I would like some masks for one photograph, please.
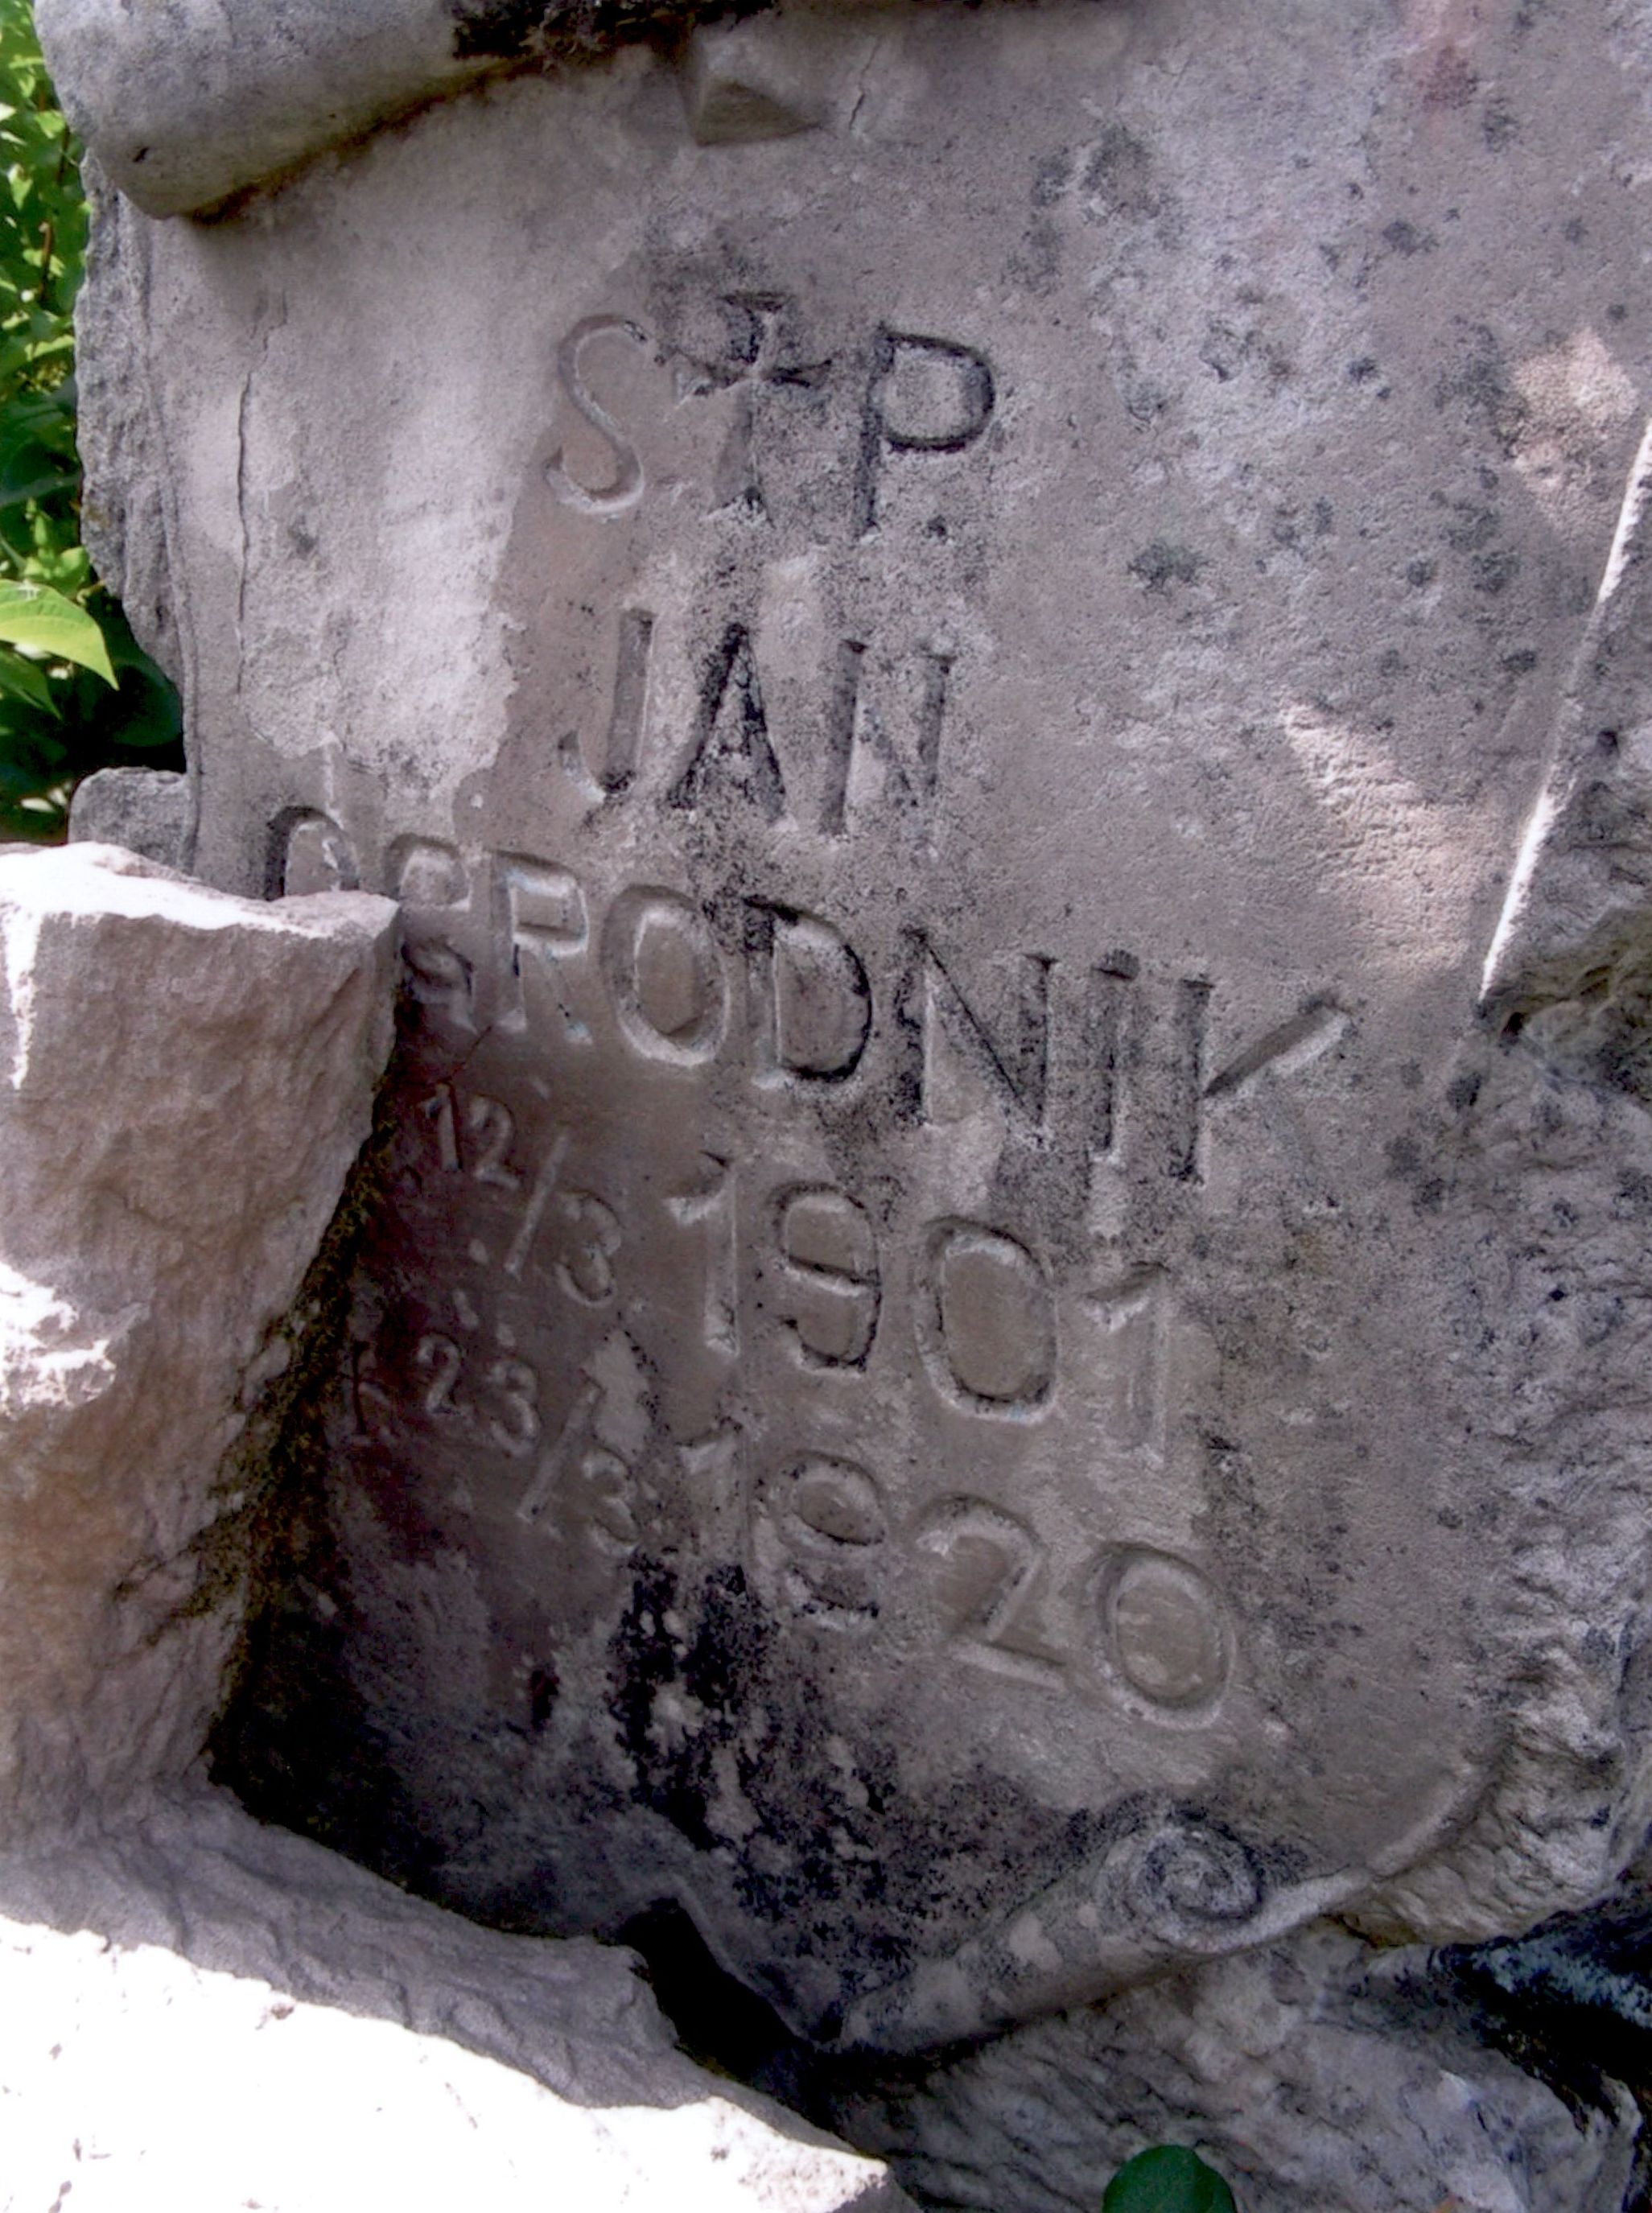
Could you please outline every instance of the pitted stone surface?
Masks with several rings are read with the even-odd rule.
[[[121,850],[91,844],[0,854],[0,1147],[6,1190],[0,1224],[0,1830],[92,1823],[192,1766],[224,1692],[223,1667],[242,1626],[258,1503],[231,1460],[253,1399],[289,1357],[288,1317],[369,1125],[374,1089],[390,1046],[394,911],[384,899],[333,892],[273,907],[210,891]]]
[[[686,1902],[721,1957],[812,2035],[915,2047],[1079,2001],[1343,1909],[1383,1933],[1436,1940],[1502,1930],[1600,1891],[1637,1845],[1648,1814],[1645,1389],[1652,1133],[1638,1063],[1565,1047],[1623,1006],[1615,978],[1499,924],[1521,854],[1576,850],[1526,831],[1612,624],[1652,351],[1640,197],[1652,169],[1652,52],[1636,9],[1134,4],[783,11],[689,46],[472,92],[209,227],[106,210],[87,317],[89,494],[104,559],[180,667],[201,774],[196,866],[235,891],[366,886],[405,903],[408,1000],[393,1080],[397,1137],[325,1436],[326,1479],[224,1754],[246,1790],[449,1901],[531,1928],[611,1928],[661,1895]]]
[[[1616,2213],[1631,2205],[1642,2115],[1623,2085],[1597,2077],[1578,2095],[1590,2072],[1581,2054],[1563,2094],[1488,2045],[1465,2015],[1442,2003],[1426,1955],[1376,1955],[1338,1930],[1320,1926],[1259,1951],[1179,1973],[1101,2006],[1029,2024],[980,2049],[942,2059],[924,2073],[868,2070],[823,2101],[856,2139],[896,2160],[908,2185],[935,2213],[1088,2213],[1104,2179],[1144,2147],[1167,2141],[1194,2146],[1228,2181],[1244,2213]]]
[[[192,839],[194,805],[187,776],[178,772],[121,766],[96,771],[76,786],[70,805],[69,835],[71,840],[118,845],[144,858],[174,869],[186,868]]]

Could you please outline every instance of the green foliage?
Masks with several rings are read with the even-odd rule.
[[[1139,2154],[1119,2170],[1107,2187],[1102,2200],[1102,2213],[1236,2213],[1235,2202],[1229,2186],[1216,2172],[1191,2150],[1173,2146],[1159,2146]]]
[[[117,605],[94,577],[80,536],[71,310],[82,266],[88,220],[74,143],[55,101],[34,38],[28,0],[0,0],[0,836],[49,839],[62,834],[70,795],[80,777],[100,766],[122,763],[181,767],[180,703],[169,682],[137,644]]]
[[[0,639],[50,660],[66,661],[97,673],[113,687],[116,680],[101,631],[84,609],[48,585],[34,582],[18,582],[0,579]],[[46,692],[43,679],[38,693],[25,687],[23,697],[40,696]],[[27,671],[32,681],[39,679],[39,672],[31,668]]]

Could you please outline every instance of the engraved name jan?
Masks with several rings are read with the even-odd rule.
[[[796,337],[796,304],[780,292],[735,292],[718,300],[726,332],[723,351],[708,360],[673,355],[680,404],[713,394],[733,394],[731,424],[704,491],[710,510],[734,510],[759,524],[771,517],[762,455],[768,412],[845,386],[850,399],[842,522],[848,540],[857,542],[878,528],[881,491],[891,476],[932,457],[963,454],[980,441],[994,418],[997,394],[987,356],[961,340],[880,325],[844,361],[812,358]],[[927,823],[937,797],[954,655],[939,641],[917,641],[904,657],[904,734],[883,697],[871,640],[857,636],[836,640],[821,672],[820,705],[801,753],[808,770],[804,788],[771,722],[764,671],[748,624],[731,615],[693,674],[694,724],[687,747],[664,763],[666,806],[690,810],[704,798],[746,799],[770,822],[789,817],[831,839],[844,836],[854,809],[856,771],[876,764],[881,806]],[[562,403],[607,454],[607,476],[582,479],[558,445],[545,468],[555,497],[579,514],[607,521],[627,513],[645,498],[648,471],[637,443],[600,395],[601,372],[620,351],[645,347],[663,361],[668,355],[637,321],[613,314],[588,316],[564,338],[556,357]],[[652,609],[631,605],[617,613],[612,697],[603,727],[561,735],[561,762],[594,804],[628,796],[645,766],[658,626]]]

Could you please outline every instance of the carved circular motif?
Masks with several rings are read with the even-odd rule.
[[[1192,1821],[1168,1821],[1141,1850],[1130,1884],[1131,1902],[1137,1911],[1160,1936],[1193,1943],[1221,1929],[1249,1920],[1260,1908],[1265,1893],[1261,1869],[1254,1854],[1237,1838],[1219,1829]]]

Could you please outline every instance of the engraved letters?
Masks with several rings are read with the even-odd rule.
[[[980,437],[993,414],[996,395],[991,370],[983,353],[951,339],[897,332],[885,327],[877,332],[862,422],[854,495],[854,534],[859,539],[877,525],[879,485],[887,454],[960,453]]]
[[[892,741],[879,709],[866,695],[864,672],[867,645],[853,639],[841,642],[826,723],[826,777],[820,803],[820,830],[833,838],[845,833],[856,742],[881,766],[886,802],[928,818],[939,793],[942,741],[953,656],[923,648],[923,685],[912,753],[905,759]]]
[[[815,359],[787,298],[724,295],[725,355],[697,362],[620,314],[587,316],[558,349],[563,410],[538,509],[592,602],[602,700],[570,735],[565,709],[517,731],[527,820],[543,774],[553,798],[544,851],[495,828],[501,794],[460,795],[452,838],[399,834],[375,854],[361,824],[295,803],[271,829],[272,888],[370,881],[401,899],[417,1084],[399,1138],[405,1205],[446,1265],[433,1289],[410,1283],[393,1241],[344,1377],[357,1466],[404,1455],[440,1471],[434,1508],[509,1530],[525,1611],[554,1579],[573,1608],[655,1570],[735,1573],[797,1637],[882,1640],[888,1653],[988,1673],[1009,1698],[1079,1698],[1164,1729],[1203,1728],[1221,1708],[1237,1665],[1237,1634],[1214,1578],[1178,1552],[1189,1322],[1167,1291],[1186,1228],[1226,1204],[1209,1160],[1222,1125],[1249,1137],[1269,1109],[1244,1102],[1341,1044],[1349,1018],[1321,998],[1249,1027],[1191,953],[1155,965],[1077,928],[1053,899],[1018,943],[993,887],[977,914],[957,826],[987,821],[973,796],[952,820],[947,789],[993,790],[993,674],[966,596],[974,543],[933,508],[997,439],[998,387],[986,354],[960,339],[882,325]],[[933,562],[886,636],[867,577],[896,532]],[[856,576],[794,576],[800,526],[837,539]],[[675,374],[674,416],[650,422],[619,396],[649,389],[639,348]],[[687,562],[655,526],[680,498],[699,499],[705,537]],[[844,442],[812,478],[796,467],[805,418]],[[608,1117],[649,1131],[639,1159],[615,1155]]]
[[[781,1310],[802,1365],[826,1369],[864,1368],[878,1327],[882,1291],[875,1234],[864,1209],[845,1193],[831,1186],[802,1186],[783,1192],[776,1204],[775,1241],[784,1270]]]
[[[558,351],[558,373],[563,391],[574,409],[607,445],[613,460],[613,475],[607,485],[591,487],[576,481],[564,465],[564,448],[559,446],[546,464],[546,478],[558,497],[582,513],[596,515],[615,515],[635,504],[643,491],[643,472],[636,449],[621,432],[613,416],[593,395],[585,381],[584,357],[593,342],[612,333],[646,344],[646,336],[636,324],[619,315],[600,314],[586,318],[567,333]]]
[[[794,1459],[779,1470],[768,1489],[758,1528],[759,1550],[771,1546],[777,1557],[780,1582],[787,1600],[798,1612],[826,1627],[852,1631],[874,1626],[878,1615],[877,1573],[888,1525],[878,1484],[863,1466],[840,1459],[816,1454]]]
[[[686,1069],[715,1059],[722,1044],[728,1014],[728,985],[722,957],[703,915],[682,894],[663,888],[637,886],[621,893],[609,910],[601,940],[601,965],[619,1025],[631,1047],[648,1058]]]
[[[692,750],[668,796],[668,805],[680,808],[693,808],[720,783],[732,783],[771,823],[786,811],[786,795],[780,767],[770,741],[761,689],[748,631],[738,624],[730,625],[704,668]]]
[[[960,454],[979,441],[992,418],[997,400],[993,371],[984,351],[959,339],[876,326],[863,347],[841,364],[845,375],[862,379],[850,478],[850,535],[857,541],[878,527],[881,481],[892,458]],[[771,503],[758,457],[759,396],[765,392],[810,393],[825,388],[838,366],[832,360],[800,361],[785,333],[794,310],[784,295],[753,291],[725,295],[719,302],[728,332],[724,357],[710,363],[677,356],[676,379],[679,400],[733,393],[732,414],[705,486],[710,510],[732,509],[759,521],[769,520]],[[607,449],[611,474],[605,484],[590,484],[570,468],[564,444],[546,461],[546,479],[558,499],[583,515],[612,519],[634,507],[644,494],[645,472],[637,447],[591,388],[589,361],[606,339],[650,345],[649,332],[626,315],[610,313],[587,316],[566,332],[557,351],[557,376],[565,402]]]

